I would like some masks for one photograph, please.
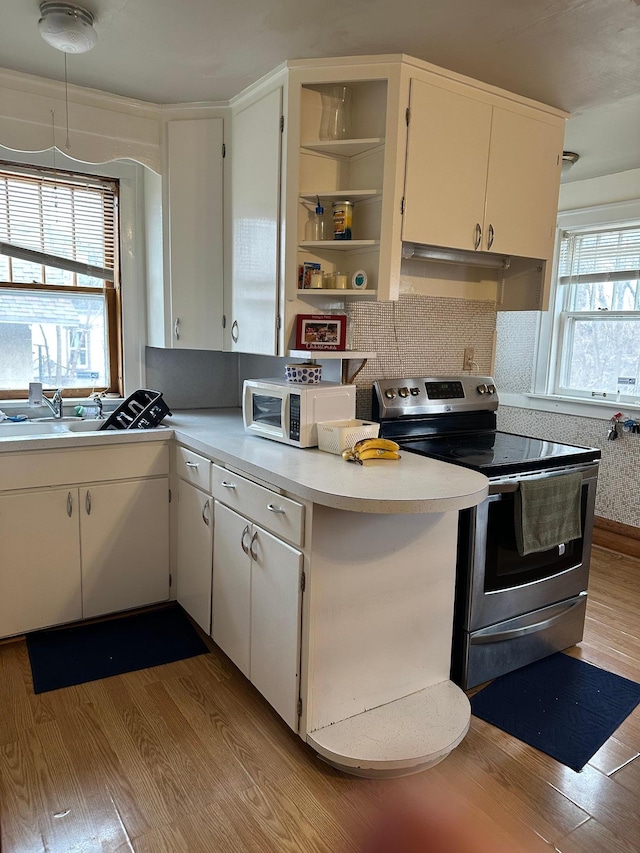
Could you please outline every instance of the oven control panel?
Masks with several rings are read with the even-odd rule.
[[[376,380],[373,384],[373,406],[372,417],[377,420],[398,417],[480,411],[495,411],[498,406],[498,396],[495,384],[491,377],[483,376],[464,375],[455,377],[431,377],[384,379]]]

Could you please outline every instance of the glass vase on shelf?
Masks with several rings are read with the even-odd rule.
[[[349,138],[351,130],[351,89],[346,86],[332,86],[327,92],[322,94],[322,112],[320,130],[320,140],[339,140]]]

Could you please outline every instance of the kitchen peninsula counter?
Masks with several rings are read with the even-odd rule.
[[[102,457],[107,446],[163,442],[171,444],[186,462],[195,455],[212,461],[211,493],[202,493],[213,513],[213,639],[235,660],[216,633],[233,607],[234,584],[239,577],[251,603],[240,608],[249,621],[240,631],[240,642],[251,644],[252,654],[240,668],[294,730],[324,760],[343,771],[362,776],[392,776],[418,772],[444,759],[464,738],[471,718],[467,695],[449,680],[459,510],[479,504],[488,494],[488,480],[478,472],[404,452],[400,461],[372,461],[360,466],[316,449],[299,449],[243,432],[240,409],[178,411],[153,430],[97,431],[12,438],[0,436],[0,466],[19,477],[24,453],[52,460],[58,449],[80,448],[91,470],[90,450]],[[287,518],[279,505],[293,508],[301,522],[296,536],[279,536],[271,522]],[[260,493],[263,515],[256,516],[244,496]],[[287,686],[283,703],[269,694],[280,680]],[[255,674],[253,644],[261,660],[262,683]],[[47,483],[46,465],[34,462],[44,487]],[[227,576],[232,587],[223,594],[215,586]],[[210,510],[202,510],[202,519],[208,526]],[[178,601],[181,567],[177,566]],[[259,627],[262,639],[254,640]]]
[[[179,443],[224,464],[240,468],[246,473],[264,480],[281,489],[295,492],[299,497],[327,507],[353,511],[391,514],[445,512],[471,507],[482,501],[488,492],[488,481],[483,475],[460,467],[406,453],[399,462],[371,462],[364,465],[346,464],[340,456],[313,449],[296,448],[246,433],[243,428],[240,408],[182,410],[165,419],[160,428],[145,430],[115,430],[4,437],[0,426],[0,453],[111,445],[176,439]]]
[[[211,455],[225,464],[241,467],[244,472],[266,480],[277,487],[293,491],[300,497],[324,506],[351,511],[394,514],[403,513],[445,512],[475,506],[487,496],[488,482],[485,476],[462,468],[411,454],[402,454],[402,459],[396,462],[376,462],[362,465],[348,464],[338,455],[326,453],[315,448],[305,449],[292,447],[244,432],[238,409],[208,411],[196,410],[179,412],[166,423],[174,430],[176,440],[197,452]]]

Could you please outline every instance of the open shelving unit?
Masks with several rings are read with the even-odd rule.
[[[288,352],[288,356],[294,358],[303,358],[310,362],[329,360],[341,360],[341,381],[345,384],[352,384],[356,377],[364,367],[369,359],[375,359],[378,355],[374,352],[369,352],[349,350],[301,350],[295,349]],[[351,361],[360,361],[358,368],[354,372],[350,372],[349,365]]]
[[[300,92],[300,146],[298,160],[298,217],[297,246],[298,266],[307,261],[320,263],[321,269],[326,273],[346,272],[350,275],[358,269],[365,269],[368,279],[367,296],[353,289],[319,291],[317,298],[334,297],[339,293],[342,298],[374,298],[377,290],[381,231],[386,121],[387,79],[346,81],[335,83],[303,83]],[[352,240],[338,240],[308,241],[304,239],[306,221],[318,198],[325,211],[325,234],[333,235],[332,202],[348,201],[353,204]],[[334,85],[348,86],[351,92],[351,121],[347,139],[322,139],[323,119],[327,106],[327,96]]]

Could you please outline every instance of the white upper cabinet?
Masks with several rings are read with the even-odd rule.
[[[407,154],[403,240],[436,246],[545,259],[551,258],[559,183],[564,124],[562,120],[516,103],[496,106],[496,98],[471,90],[465,91],[457,84],[442,85],[412,78]]]
[[[493,235],[491,251],[523,257],[547,259],[552,258],[557,213],[564,133],[564,121],[549,122],[542,114],[528,115],[521,111],[493,107],[491,143],[489,155],[484,237],[487,241]]]
[[[164,345],[176,348],[215,350],[223,350],[223,118],[200,118],[168,121],[167,126],[167,154],[166,227],[168,274],[165,269],[165,300],[168,304],[165,314]]]
[[[344,310],[350,299],[396,300],[400,294],[401,264],[409,243],[509,257],[506,271],[494,271],[498,309],[543,309],[547,303],[566,113],[403,55],[293,61],[258,83],[233,109],[232,168],[232,288],[231,345],[236,351],[284,355],[295,348],[296,315]],[[352,219],[349,239],[338,239],[334,233],[333,204],[350,202]],[[305,287],[299,273],[305,264],[315,264],[325,275],[323,288]],[[334,133],[333,110],[346,93],[348,121]],[[306,228],[317,206],[323,209],[324,233],[320,239]],[[352,275],[361,269],[366,273],[367,288],[352,288]],[[346,289],[329,286],[337,273],[346,274]],[[280,114],[285,119],[282,139],[277,131]]]
[[[280,195],[282,143],[282,87],[277,87],[233,111],[233,148],[231,160],[232,187],[231,214],[231,311],[226,321],[230,324],[231,349],[238,352],[278,355],[280,258]]]
[[[491,128],[491,106],[467,96],[455,93],[414,78],[411,82],[410,113],[405,180],[405,206],[402,237],[406,241],[462,249],[480,248],[483,227]]]

